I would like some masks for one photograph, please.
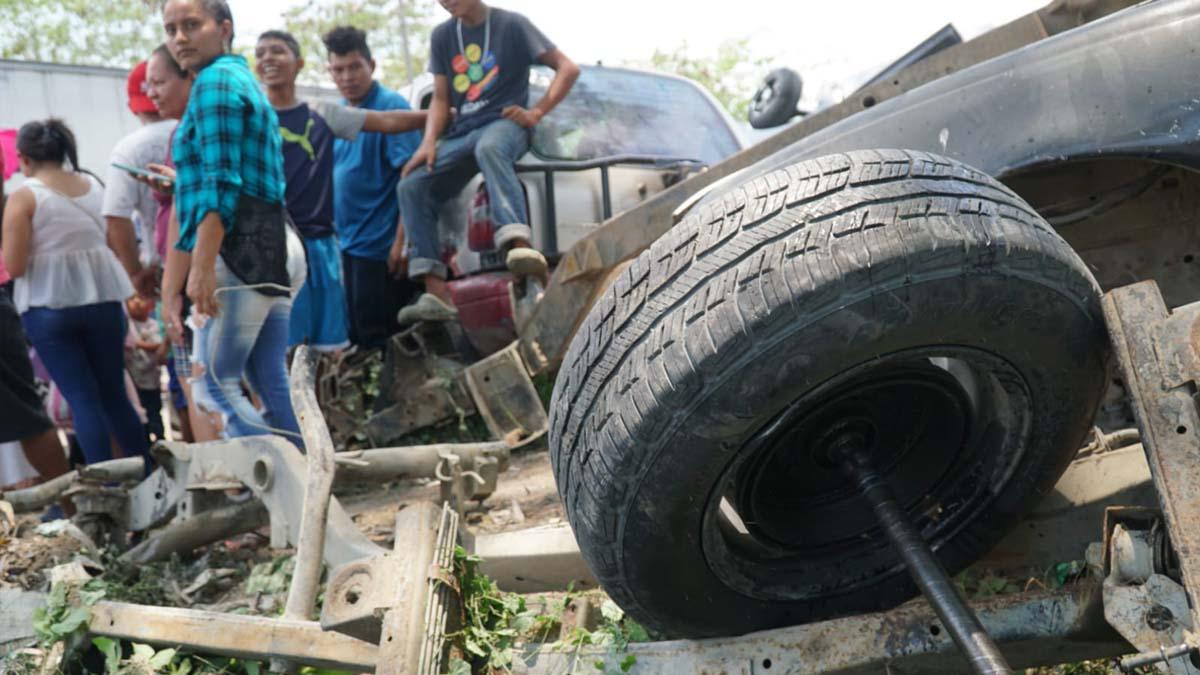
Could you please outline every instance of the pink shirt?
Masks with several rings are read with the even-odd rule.
[[[0,285],[9,282],[11,278],[6,269],[4,265],[2,256],[0,256]]]

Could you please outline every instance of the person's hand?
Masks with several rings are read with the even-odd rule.
[[[390,274],[395,278],[402,278],[407,272],[408,259],[407,252],[407,248],[404,244],[403,240],[397,239],[393,244],[389,252],[387,260],[387,268]]]
[[[502,111],[502,117],[514,122],[524,128],[529,129],[533,128],[543,118],[543,113],[538,108],[528,109],[515,105],[506,106]]]
[[[177,175],[174,168],[161,164],[151,163],[147,165],[146,169],[160,175],[160,177],[149,177],[137,175],[133,175],[134,179],[150,187],[161,194],[170,195],[173,193],[175,180]]]
[[[158,296],[159,290],[159,283],[161,268],[159,265],[150,265],[144,267],[130,278],[139,296],[146,298],[154,298]]]
[[[182,295],[177,295],[162,298],[162,314],[169,341],[173,344],[183,346],[184,342],[183,337],[182,312],[183,300]]]
[[[423,141],[417,150],[405,165],[401,172],[401,177],[405,178],[414,170],[423,164],[432,172],[436,159],[437,151],[436,142],[430,143]]]
[[[158,342],[140,342],[136,345],[144,351],[151,352],[157,352],[162,345]]]
[[[202,315],[210,317],[216,317],[218,313],[218,306],[215,295],[216,285],[215,270],[211,268],[205,269],[194,265],[189,272],[187,287],[187,296],[192,301],[195,311]]]

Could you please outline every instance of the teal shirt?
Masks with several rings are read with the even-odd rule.
[[[234,229],[238,203],[243,193],[268,202],[283,203],[285,186],[278,118],[251,73],[244,57],[224,53],[200,70],[193,85],[187,108],[176,132],[172,153],[177,172],[175,202],[180,228],[177,250],[190,251],[194,248],[198,225],[209,212],[217,211],[226,230]]]

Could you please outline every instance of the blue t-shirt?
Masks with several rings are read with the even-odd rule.
[[[353,256],[381,261],[385,260],[394,240],[399,212],[396,189],[401,169],[420,144],[421,136],[418,131],[390,135],[373,132],[363,132],[353,141],[337,139],[334,143],[334,179],[335,183],[334,216],[337,233],[342,251]],[[360,107],[372,110],[407,110],[411,108],[405,97],[374,82]]]
[[[292,108],[276,111],[281,127],[284,172],[286,184],[285,200],[288,211],[301,234],[307,238],[320,238],[334,233],[333,175],[334,171],[333,134],[325,120],[306,104],[302,103]]]
[[[431,36],[430,73],[448,77],[452,104],[458,113],[443,137],[450,138],[462,135],[500,118],[502,110],[509,105],[528,106],[530,68],[543,55],[554,48],[553,43],[523,15],[490,6],[487,19],[480,26],[470,27],[463,25],[456,19],[447,20],[435,28]]]

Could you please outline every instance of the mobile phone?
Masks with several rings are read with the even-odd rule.
[[[162,174],[139,168],[114,162],[111,165],[134,176],[140,176],[152,179],[160,182],[169,183],[173,182],[169,177]]]

